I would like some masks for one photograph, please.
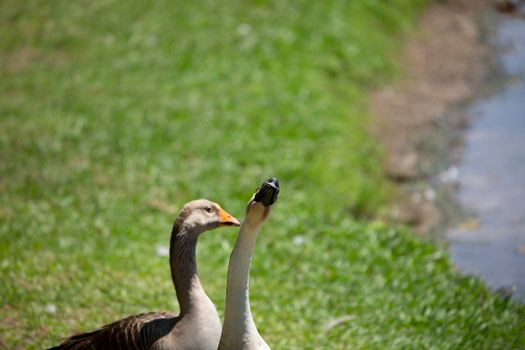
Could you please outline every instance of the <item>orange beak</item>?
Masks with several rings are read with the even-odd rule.
[[[220,226],[239,226],[241,225],[239,221],[234,217],[221,208],[219,208]]]

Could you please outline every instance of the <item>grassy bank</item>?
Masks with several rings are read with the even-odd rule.
[[[259,240],[253,262],[251,292],[253,314],[262,335],[274,349],[420,348],[523,348],[525,309],[492,296],[478,280],[457,276],[444,253],[402,231],[354,220],[373,217],[388,196],[388,187],[380,169],[379,153],[364,129],[367,90],[392,77],[396,71],[390,59],[399,46],[403,31],[409,29],[424,1],[331,1],[321,2],[240,1],[152,2],[1,1],[0,6],[0,293],[0,347],[40,349],[75,331],[90,329],[127,315],[152,310],[177,310],[166,257],[156,255],[159,247],[166,247],[175,211],[186,201],[202,196],[216,201],[234,215],[242,216],[244,204],[259,182],[270,175],[278,175],[282,186],[280,201]],[[204,286],[222,314],[227,262],[237,230],[226,229],[202,236],[199,249],[199,267]],[[323,327],[327,321],[346,315],[350,319],[327,332]]]

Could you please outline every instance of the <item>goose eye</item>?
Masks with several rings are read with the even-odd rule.
[[[210,207],[205,207],[205,211],[209,213],[213,212],[212,211],[212,208]]]

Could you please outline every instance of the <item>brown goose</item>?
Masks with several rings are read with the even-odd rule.
[[[276,202],[279,189],[279,184],[276,178],[270,178],[261,185],[247,205],[245,218],[239,231],[238,237],[230,258],[227,281],[227,290],[224,323],[220,341],[219,350],[266,350],[270,349],[258,332],[252,317],[249,298],[249,274],[252,255],[257,235],[268,216],[273,206]]]
[[[154,312],[141,314],[128,317],[104,326],[97,330],[91,332],[74,335],[66,340],[60,345],[48,350],[67,349],[75,350],[86,349],[126,349],[179,350],[184,349],[217,350],[221,332],[221,326],[219,317],[214,305],[202,288],[197,272],[196,263],[196,245],[198,237],[202,232],[222,226],[240,226],[239,221],[225,211],[218,204],[202,199],[187,203],[180,212],[174,223],[170,243],[170,264],[172,277],[180,307],[180,315],[164,312]]]

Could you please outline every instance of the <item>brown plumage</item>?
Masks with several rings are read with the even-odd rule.
[[[239,221],[223,210],[219,205],[207,200],[197,200],[189,203],[184,206],[174,223],[170,243],[170,264],[172,277],[180,307],[180,314],[165,312],[153,312],[130,316],[104,326],[94,331],[74,335],[67,339],[61,344],[48,350],[83,350],[114,349],[147,350],[172,350],[189,349],[216,350],[220,339],[221,327],[219,318],[215,307],[202,288],[197,273],[195,252],[197,240],[200,233],[222,226],[240,226]]]
[[[104,326],[92,332],[81,333],[70,337],[60,345],[48,350],[79,350],[108,349],[108,347],[116,349],[139,349],[143,350],[150,349],[157,340],[167,335],[177,322],[179,317],[175,314],[166,312],[153,312],[130,316]]]

